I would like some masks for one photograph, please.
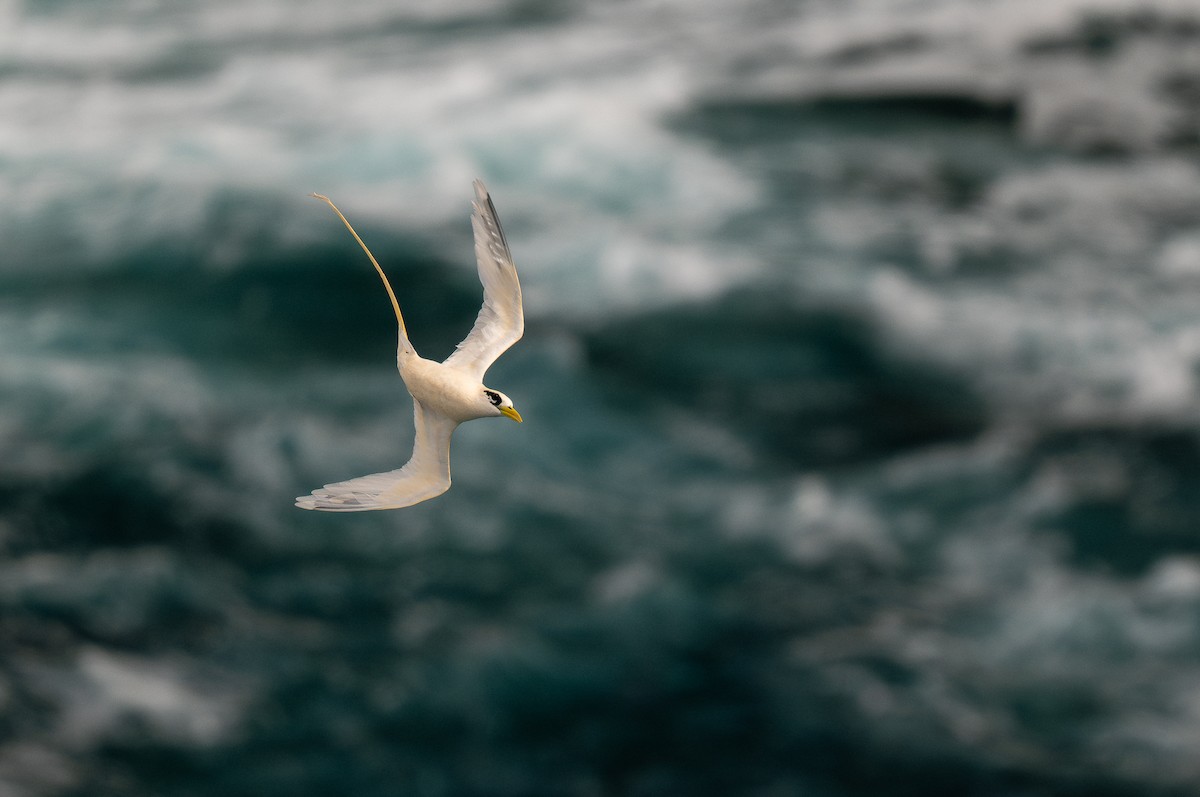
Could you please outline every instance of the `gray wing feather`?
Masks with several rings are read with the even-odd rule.
[[[414,399],[414,423],[416,432],[413,453],[407,464],[402,468],[330,484],[296,500],[296,506],[307,509],[344,512],[402,508],[433,498],[445,492],[451,485],[449,458],[451,436],[458,424],[445,416],[425,409],[421,403]]]
[[[480,180],[474,182],[476,199],[473,203],[472,221],[478,270],[484,290],[484,302],[472,330],[445,362],[475,376],[481,381],[485,372],[499,356],[521,338],[524,328],[521,290],[515,266],[494,206],[486,188]]]

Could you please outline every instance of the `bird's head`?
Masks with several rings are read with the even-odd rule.
[[[514,407],[511,399],[502,393],[485,387],[483,390],[484,397],[493,409],[495,415],[502,415],[520,423],[524,420]]]

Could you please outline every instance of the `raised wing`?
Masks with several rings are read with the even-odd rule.
[[[402,508],[433,498],[445,492],[451,485],[449,458],[451,436],[458,423],[437,412],[427,410],[414,398],[414,421],[416,433],[413,453],[407,464],[399,469],[370,475],[326,485],[307,496],[297,497],[296,505],[305,509],[345,512]]]
[[[479,276],[484,288],[484,301],[473,328],[445,363],[472,375],[481,382],[486,371],[499,356],[522,337],[524,326],[521,289],[513,260],[493,204],[482,181],[476,180],[474,184],[476,199],[473,203],[472,221]]]

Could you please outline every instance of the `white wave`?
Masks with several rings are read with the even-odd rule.
[[[640,48],[627,37],[632,20],[583,17],[528,29],[484,17],[486,33],[443,38],[421,26],[435,17],[479,16],[483,5],[399,12],[387,3],[354,3],[333,15],[321,5],[260,2],[141,14],[133,4],[106,14],[96,32],[97,16],[82,7],[43,17],[7,8],[9,19],[34,42],[55,39],[58,48],[16,47],[10,54],[16,77],[0,84],[0,149],[12,160],[0,179],[0,229],[12,253],[5,271],[109,260],[140,245],[202,237],[214,194],[231,191],[297,199],[284,218],[255,219],[283,242],[309,242],[319,212],[299,200],[312,189],[335,196],[360,220],[434,236],[456,260],[470,261],[459,222],[467,212],[462,186],[478,175],[489,179],[531,282],[562,267],[548,261],[560,241],[583,239],[601,230],[627,254],[605,263],[599,250],[576,262],[576,276],[606,290],[588,293],[592,302],[631,302],[649,291],[661,295],[710,293],[733,280],[727,258],[710,252],[702,257],[695,241],[754,198],[753,185],[704,147],[666,132],[661,118],[688,102],[690,58]],[[176,74],[167,61],[178,51],[194,52],[200,65]],[[218,265],[252,252],[212,253]],[[636,291],[628,287],[631,268],[643,276]],[[568,288],[561,301],[583,309]]]

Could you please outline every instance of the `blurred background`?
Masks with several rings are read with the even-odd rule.
[[[0,0],[0,795],[63,795],[761,795],[1194,795],[1200,776],[1200,0],[937,0],[319,1]],[[441,360],[470,327],[481,300],[468,222],[473,177],[490,186],[524,281],[527,336],[489,371],[488,384],[512,396],[527,422],[467,424],[456,434],[453,490],[413,509],[343,516],[298,511],[292,499],[324,483],[400,466],[411,451],[411,404],[394,367],[395,321],[374,270],[314,190],[338,201],[390,274],[419,352]]]

